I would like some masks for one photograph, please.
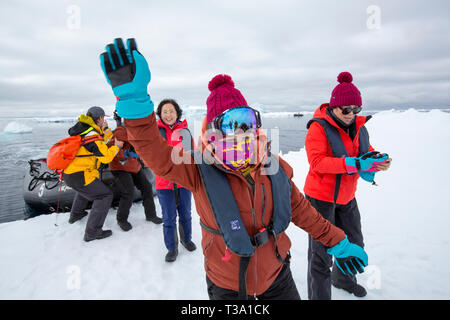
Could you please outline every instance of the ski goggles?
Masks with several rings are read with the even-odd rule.
[[[361,112],[362,108],[361,106],[357,106],[356,108],[352,108],[351,106],[346,106],[348,107],[339,107],[344,115],[347,115],[353,112],[353,114],[359,114],[357,113]]]
[[[242,106],[229,109],[220,114],[213,119],[208,125],[208,129],[216,129],[222,132],[226,136],[235,134],[239,131],[244,132],[248,130],[255,130],[261,127],[261,119],[259,111],[247,106]]]

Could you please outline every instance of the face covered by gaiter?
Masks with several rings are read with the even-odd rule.
[[[210,139],[211,146],[213,147],[214,153],[218,159],[222,161],[227,167],[234,171],[244,171],[254,164],[255,164],[255,153],[256,147],[255,138],[255,134],[251,133],[251,134],[246,133],[244,134],[239,134],[233,137],[222,138],[214,139],[215,138]]]

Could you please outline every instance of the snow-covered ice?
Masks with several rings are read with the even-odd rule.
[[[376,175],[377,187],[360,179],[357,195],[362,221],[362,227],[370,265],[365,273],[358,276],[359,282],[367,288],[368,294],[364,299],[450,299],[450,236],[447,229],[450,224],[450,172],[447,167],[450,151],[450,131],[448,127],[450,114],[437,110],[421,112],[411,109],[403,112],[392,110],[378,113],[367,123],[372,145],[379,151],[389,153],[393,160],[390,170]],[[205,276],[201,246],[199,219],[193,206],[193,239],[199,249],[191,253],[180,246],[177,262],[169,264],[164,261],[166,250],[163,243],[162,226],[146,222],[141,204],[133,204],[130,220],[134,228],[128,233],[122,232],[116,224],[115,211],[111,209],[104,226],[113,230],[113,236],[104,240],[85,243],[82,239],[86,219],[72,225],[68,225],[68,213],[39,216],[28,220],[0,224],[0,299],[207,299]],[[306,300],[307,233],[291,224],[287,232],[293,242],[291,266],[293,275],[302,298]],[[294,168],[294,182],[302,189],[308,169],[305,149],[282,155]],[[359,299],[341,290],[333,289],[333,299]],[[159,204],[155,197],[159,216],[161,216]]]
[[[11,121],[4,129],[4,133],[11,133],[15,134],[20,133],[30,133],[32,132],[32,128],[23,123],[22,123],[18,121]]]

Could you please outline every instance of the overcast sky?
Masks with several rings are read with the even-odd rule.
[[[290,110],[313,109],[329,99],[339,71],[351,71],[355,84],[362,93],[364,107],[368,109],[416,107],[423,108],[450,108],[450,0],[406,1],[368,1],[360,0],[298,1],[262,1],[231,0],[215,1],[78,1],[1,1],[0,3],[0,116],[12,115],[69,114],[85,111],[90,105],[100,105],[112,110],[115,100],[101,70],[98,57],[105,45],[117,37],[136,37],[140,52],[147,58],[153,76],[148,90],[155,103],[166,97],[177,99],[181,105],[204,106],[208,95],[207,83],[216,73],[230,74],[249,103],[268,105],[281,111]]]

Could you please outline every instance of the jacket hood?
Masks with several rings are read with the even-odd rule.
[[[75,125],[68,130],[69,135],[72,136],[78,135],[89,129],[91,127],[100,134],[101,134],[102,136],[103,132],[90,116],[87,116],[83,114],[79,116],[78,121]]]
[[[334,121],[334,119],[327,114],[326,111],[329,105],[329,103],[325,103],[318,107],[314,113],[313,118],[318,118],[326,120],[328,122],[332,125],[339,129],[340,129],[339,125]],[[357,130],[367,122],[371,117],[372,116],[362,116],[356,115],[355,122]],[[307,127],[308,129],[311,122],[311,121],[307,123]]]

